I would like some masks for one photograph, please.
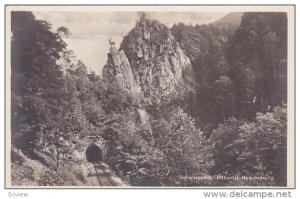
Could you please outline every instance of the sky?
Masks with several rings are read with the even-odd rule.
[[[76,57],[84,62],[88,69],[94,71],[98,74],[102,75],[102,69],[107,60],[107,54],[109,50],[109,44],[108,39],[115,40],[117,48],[118,48],[124,36],[134,27],[138,17],[137,12],[76,12],[66,11],[62,12],[45,11],[41,12],[34,12],[36,18],[50,22],[52,25],[53,30],[55,30],[59,27],[63,26],[67,27],[72,34],[69,38],[65,40],[68,46],[68,49],[74,51]],[[191,25],[209,23],[219,19],[227,14],[229,14],[225,12],[152,12],[147,13],[152,19],[156,19],[163,23],[169,27],[172,27],[174,23],[182,22],[186,24],[193,24]]]

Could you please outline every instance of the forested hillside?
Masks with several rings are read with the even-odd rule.
[[[223,108],[219,101],[217,102],[217,97],[220,91],[217,91],[218,84],[217,80],[222,76],[225,78],[220,79],[220,84],[222,84],[230,90],[231,85],[230,80],[228,83],[225,76],[228,71],[228,64],[224,54],[229,37],[233,35],[240,23],[242,13],[232,13],[215,22],[208,24],[191,26],[183,24],[175,24],[171,29],[174,36],[191,60],[195,72],[197,87],[197,92],[193,102],[193,107],[190,114],[197,118],[202,118],[197,121],[205,131],[210,131],[218,124],[225,121],[227,112],[226,107]],[[227,92],[227,98],[231,98],[233,93]],[[225,99],[227,100],[226,104],[231,104],[230,99]],[[220,111],[225,113],[220,114]]]
[[[12,146],[11,155],[12,185],[58,186],[75,185],[87,185],[87,177],[92,165],[86,158],[86,150],[90,143],[89,137],[105,140],[108,146],[105,161],[116,174],[129,184],[135,186],[282,186],[286,186],[287,120],[287,13],[232,13],[211,24],[191,26],[180,23],[175,25],[170,29],[159,21],[150,19],[145,13],[139,13],[140,17],[135,26],[123,39],[119,50],[111,43],[102,77],[88,71],[85,65],[68,47],[64,39],[72,35],[66,26],[53,30],[49,22],[37,20],[32,12],[11,12],[11,71],[11,129]],[[236,180],[232,180],[229,176],[241,176]],[[223,176],[222,180],[214,176]]]

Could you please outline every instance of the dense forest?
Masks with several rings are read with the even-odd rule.
[[[140,17],[135,26],[124,38],[118,50],[112,46],[101,76],[87,70],[87,66],[68,48],[64,40],[72,35],[66,26],[53,30],[49,22],[36,19],[32,12],[12,12],[11,17],[11,167],[12,185],[61,186],[77,185],[86,185],[88,170],[91,166],[84,156],[90,136],[97,136],[107,141],[109,146],[105,161],[116,174],[133,186],[287,186],[287,17],[286,13],[232,13],[213,23],[193,26],[179,23],[170,28],[156,20],[152,20],[144,13],[138,13]],[[232,175],[241,177],[233,180]]]

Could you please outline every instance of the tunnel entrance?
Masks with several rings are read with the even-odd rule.
[[[92,162],[102,161],[103,160],[102,153],[101,149],[97,146],[95,144],[91,144],[87,149],[86,151],[86,155],[87,161]]]

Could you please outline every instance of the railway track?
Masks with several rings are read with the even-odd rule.
[[[109,168],[104,166],[101,162],[94,162],[93,165],[95,171],[95,175],[97,178],[100,186],[118,186],[118,185],[112,178],[112,173]]]

